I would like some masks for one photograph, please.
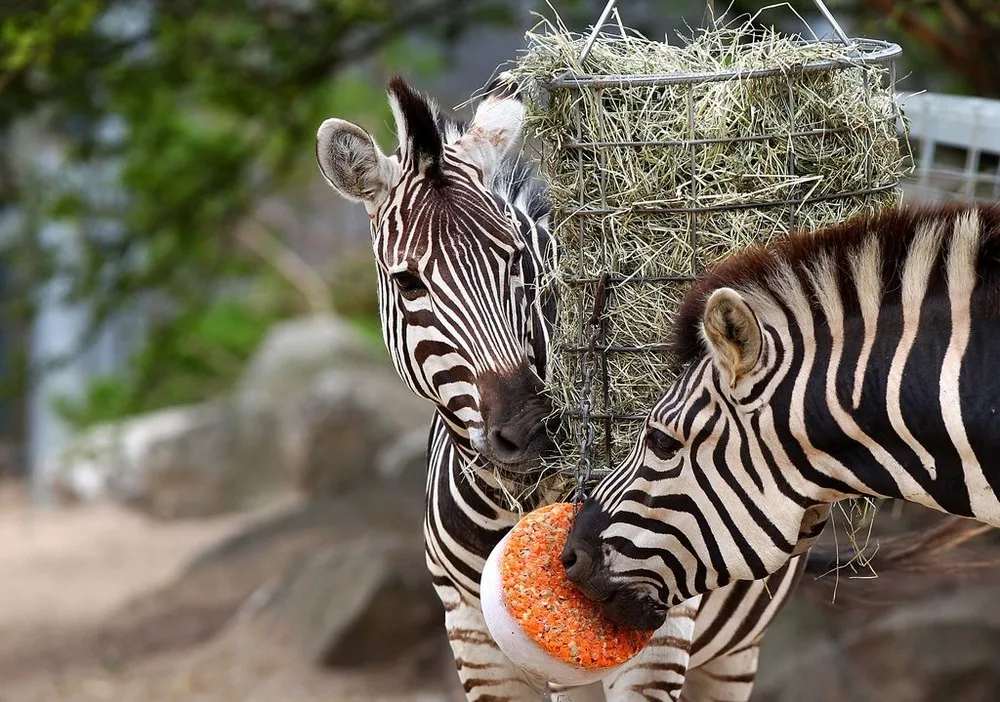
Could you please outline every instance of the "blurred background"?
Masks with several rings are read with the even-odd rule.
[[[158,701],[461,700],[461,693],[421,554],[424,448],[430,407],[409,395],[388,364],[379,333],[365,211],[338,199],[321,179],[312,154],[315,129],[329,115],[357,121],[393,148],[384,85],[398,71],[449,108],[464,102],[524,46],[523,33],[551,8],[531,0],[5,0],[0,6],[0,676],[0,701]],[[1000,700],[1000,612],[993,569],[920,577],[920,588],[875,582],[859,569],[805,584],[768,638],[755,700]],[[1000,199],[1000,6],[993,0],[829,0],[848,34],[891,39],[904,47],[900,76],[912,125],[913,173],[905,185],[909,199]],[[706,4],[697,0],[619,2],[624,21],[653,37],[701,24]],[[603,1],[552,0],[566,25],[582,31],[597,18]],[[875,522],[875,536],[936,518],[891,506]],[[831,31],[809,0],[796,0],[792,6],[820,36]],[[793,32],[803,25],[787,7],[766,16]],[[758,11],[764,4],[738,0],[731,12]]]

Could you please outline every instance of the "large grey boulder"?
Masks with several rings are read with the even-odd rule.
[[[893,567],[890,554],[895,550],[890,536],[941,526],[942,515],[914,505],[895,505],[901,509],[883,508],[875,519],[870,543],[871,571],[859,565],[819,577],[806,575],[787,606],[766,631],[752,702],[867,702],[875,699],[896,702],[937,702],[944,699],[974,702],[1000,699],[1000,667],[995,653],[1000,649],[1000,604],[996,584],[1000,578],[1000,545],[995,530],[950,549],[942,549],[948,538],[908,553],[922,556],[920,560],[902,559]],[[845,526],[831,523],[821,540],[820,549],[834,547],[833,532],[836,527],[841,547],[848,542]]]
[[[429,403],[413,395],[391,371],[367,369],[339,369],[326,372],[316,378],[300,399],[286,408],[283,414],[286,448],[293,485],[310,499],[327,499],[335,497],[363,482],[377,479],[382,458],[386,451],[394,449],[400,437],[416,432],[426,435],[433,408]]]
[[[256,506],[293,489],[312,499],[331,499],[378,478],[385,451],[396,450],[399,437],[426,432],[433,406],[409,392],[374,343],[359,336],[351,326],[333,316],[321,316],[281,323],[264,341],[233,398],[205,404],[166,409],[85,432],[44,469],[53,492],[64,498],[87,500],[112,497],[160,519],[202,517]]]
[[[299,503],[260,513],[262,517],[201,553],[172,581],[127,603],[107,619],[88,654],[107,666],[129,666],[151,655],[198,648],[206,650],[234,637],[241,645],[286,653],[281,659],[339,668],[328,673],[357,680],[355,699],[383,699],[382,691],[395,690],[389,699],[453,702],[464,700],[443,626],[443,609],[434,592],[423,559],[421,528],[424,496],[393,481],[375,480],[337,501]],[[328,699],[341,699],[335,686]],[[263,699],[285,699],[280,693]],[[376,679],[385,679],[386,685],[374,685]]]
[[[807,699],[823,702],[860,702],[868,700],[891,700],[895,702],[932,702],[949,699],[975,702],[1000,699],[1000,668],[995,655],[1000,646],[1000,612],[994,585],[964,586],[952,581],[951,586],[920,600],[867,610],[865,618],[832,607],[824,613],[802,601],[789,608],[768,631],[754,701],[789,702]],[[850,625],[835,621],[847,615]]]
[[[365,337],[348,322],[334,315],[314,315],[280,322],[271,329],[251,359],[239,384],[236,394],[237,399],[242,402],[277,404],[293,401],[310,388],[316,376],[329,369],[349,367],[377,368],[392,372],[384,347],[379,343]]]
[[[277,415],[266,407],[245,407],[223,402],[170,408],[95,428],[80,435],[66,450],[51,459],[44,469],[44,478],[57,496],[68,499],[88,500],[114,498],[156,518],[184,518],[203,517],[252,507],[288,489]]]
[[[290,570],[268,606],[273,621],[285,630],[310,661],[320,665],[337,667],[370,665],[390,661],[439,632],[443,621],[443,608],[433,589],[419,547],[398,538],[377,534],[366,534],[352,542],[312,554],[297,567]]]
[[[171,581],[126,603],[105,620],[100,643],[95,652],[109,663],[126,663],[144,655],[189,647],[218,634],[227,623],[257,618],[279,584],[285,582],[290,572],[298,572],[311,556],[355,542],[362,535],[384,535],[405,541],[408,553],[416,554],[422,550],[421,525],[423,510],[423,493],[400,490],[393,484],[374,482],[336,502],[296,502],[262,510],[244,528],[202,551]]]

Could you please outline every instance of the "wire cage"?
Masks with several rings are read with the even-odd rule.
[[[692,281],[717,260],[751,243],[766,241],[795,229],[819,227],[898,202],[902,160],[897,128],[903,119],[895,91],[899,45],[873,39],[848,39],[819,0],[817,4],[840,34],[840,41],[788,40],[804,51],[768,59],[770,47],[757,47],[764,57],[755,67],[740,58],[754,46],[735,46],[730,69],[616,74],[613,54],[626,39],[600,33],[615,1],[611,0],[589,37],[576,36],[564,49],[578,55],[547,75],[536,65],[521,69],[539,78],[541,96],[529,110],[528,130],[541,143],[541,173],[549,185],[553,207],[550,223],[559,253],[553,284],[559,306],[546,386],[563,421],[558,468],[573,467],[578,485],[603,474],[629,453],[648,410],[675,376],[666,339],[676,307]],[[663,45],[643,40],[627,49],[652,55]]]

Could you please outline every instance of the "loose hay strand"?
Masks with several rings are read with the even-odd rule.
[[[635,442],[642,418],[677,374],[664,349],[675,312],[692,279],[703,274],[714,262],[753,243],[766,242],[794,230],[818,228],[898,203],[903,161],[896,129],[900,116],[890,67],[858,58],[859,46],[812,41],[722,18],[677,44],[653,41],[619,25],[620,35],[601,34],[582,64],[578,59],[585,37],[569,32],[559,21],[544,20],[528,34],[529,48],[512,69],[527,87],[526,133],[541,145],[541,173],[549,185],[553,235],[560,254],[552,279],[541,283],[554,289],[559,307],[545,383],[565,431],[553,465],[564,469],[577,463],[580,451],[574,438],[581,400],[579,386],[581,353],[598,277],[610,274],[600,366],[594,370],[593,411],[597,428],[591,457],[596,468],[609,468],[625,458]],[[775,76],[716,78],[720,73],[781,69]],[[837,61],[829,70],[801,71],[804,64]],[[559,80],[567,76],[608,79],[602,84]]]

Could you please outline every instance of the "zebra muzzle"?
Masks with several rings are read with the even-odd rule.
[[[485,425],[485,445],[481,450],[490,460],[512,470],[523,472],[535,469],[541,457],[555,446],[546,430],[551,414],[551,405],[541,393],[541,382],[530,368],[525,366],[512,375],[482,374],[479,379],[481,410]]]

